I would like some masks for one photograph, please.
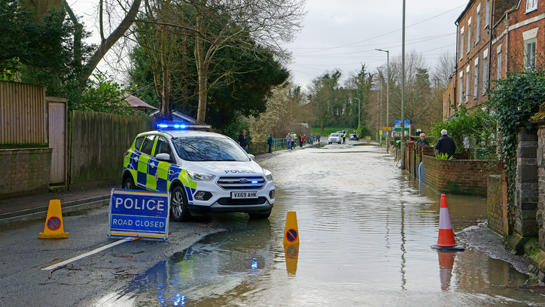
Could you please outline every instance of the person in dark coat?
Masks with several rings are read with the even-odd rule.
[[[419,140],[417,140],[416,144],[422,146],[429,146],[429,142],[428,141],[425,137],[426,136],[425,133],[421,132],[419,136]]]
[[[240,134],[238,139],[238,143],[246,152],[248,148],[247,136],[247,134],[246,130],[242,130],[241,134]]]
[[[448,154],[449,159],[455,152],[456,150],[456,145],[453,139],[447,135],[447,130],[443,129],[441,132],[441,138],[440,138],[435,146],[435,151],[439,154]]]
[[[268,150],[269,153],[272,153],[272,148],[274,139],[271,133],[267,138]]]

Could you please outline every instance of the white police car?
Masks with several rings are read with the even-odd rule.
[[[137,135],[131,146],[124,155],[122,186],[128,189],[142,189],[171,192],[171,215],[174,220],[181,221],[188,220],[192,214],[201,214],[209,212],[246,212],[253,218],[269,218],[275,199],[275,188],[271,172],[263,168],[253,160],[254,156],[248,154],[235,142],[230,138],[220,134],[196,130],[192,127],[181,124],[159,124],[157,131],[145,132]]]

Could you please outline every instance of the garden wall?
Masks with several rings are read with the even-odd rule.
[[[0,197],[7,197],[36,192],[48,192],[52,149],[48,148],[26,148],[24,149],[0,149],[0,175]]]
[[[489,175],[500,173],[495,166],[495,162],[483,160],[441,160],[431,156],[422,155],[423,167],[423,182],[441,193],[448,193],[463,194],[487,196],[487,179]]]

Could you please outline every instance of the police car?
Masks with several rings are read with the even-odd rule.
[[[186,221],[194,214],[203,214],[209,212],[246,212],[253,218],[269,218],[275,199],[275,188],[271,172],[263,168],[253,160],[254,156],[247,153],[228,136],[201,130],[207,126],[190,126],[182,124],[157,124],[158,130],[138,134],[124,156],[123,161],[122,187],[128,189],[142,189],[171,193],[170,209],[172,218],[177,221]]]

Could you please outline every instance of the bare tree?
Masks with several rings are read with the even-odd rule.
[[[118,25],[114,27],[109,34],[105,34],[106,23],[112,20],[104,20],[105,4],[105,0],[99,0],[99,20],[100,42],[97,48],[91,55],[88,60],[84,62],[82,49],[83,27],[77,16],[66,1],[64,1],[65,9],[70,19],[74,24],[76,29],[74,33],[74,53],[75,65],[81,67],[81,71],[79,79],[82,84],[89,78],[97,66],[106,54],[127,31],[133,23],[139,11],[142,0],[133,0],[128,8],[121,7],[125,13]]]
[[[196,12],[195,24],[190,26],[196,34],[194,48],[195,60],[198,82],[198,101],[197,122],[205,123],[208,94],[210,88],[233,72],[226,71],[214,80],[209,79],[210,68],[215,59],[216,53],[225,48],[255,48],[254,44],[248,44],[248,38],[281,54],[282,50],[279,45],[279,41],[286,41],[291,39],[295,30],[299,28],[299,23],[302,16],[302,0],[181,0],[180,2],[193,8]]]

